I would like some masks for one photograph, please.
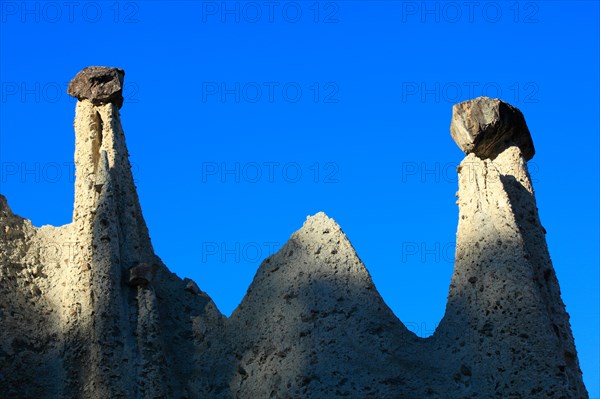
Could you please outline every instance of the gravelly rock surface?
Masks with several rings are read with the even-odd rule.
[[[459,218],[455,269],[449,292],[446,314],[432,338],[419,339],[398,320],[376,290],[370,275],[338,224],[322,212],[309,218],[281,249],[262,263],[240,306],[226,319],[196,283],[173,275],[154,253],[134,185],[117,102],[97,103],[82,97],[76,106],[76,167],[75,204],[72,223],[59,227],[33,227],[31,222],[12,213],[5,198],[0,195],[0,398],[152,398],[245,399],[268,398],[436,398],[440,399],[487,398],[587,398],[568,319],[540,224],[523,146],[510,144],[489,160],[472,150],[459,167]]]

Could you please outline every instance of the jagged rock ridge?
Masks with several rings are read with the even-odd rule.
[[[455,106],[451,131],[460,147],[468,154],[459,167],[459,219],[455,268],[445,316],[432,338],[419,339],[398,320],[379,295],[368,272],[339,226],[322,212],[308,219],[281,250],[262,263],[244,299],[229,319],[222,316],[208,296],[193,281],[172,275],[154,252],[137,197],[118,111],[122,103],[123,70],[93,66],[79,73],[68,90],[78,98],[75,121],[76,141],[76,184],[73,222],[65,226],[35,228],[29,221],[13,214],[4,197],[0,196],[0,397],[6,398],[319,398],[587,398],[568,320],[539,219],[526,161],[533,156],[533,144],[521,112],[496,99],[481,98]]]

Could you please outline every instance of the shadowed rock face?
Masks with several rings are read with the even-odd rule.
[[[498,99],[493,99],[486,97],[478,97],[478,98],[460,103],[453,106],[452,122],[450,129],[452,137],[465,154],[473,153],[480,159],[493,159],[509,147],[513,145],[519,147],[526,161],[534,157],[535,151],[531,136],[523,115],[520,110]]]
[[[459,218],[455,267],[445,315],[432,338],[419,339],[398,320],[379,295],[368,272],[338,224],[323,213],[310,217],[280,250],[262,263],[245,297],[230,318],[224,318],[207,295],[193,281],[172,275],[154,252],[137,197],[116,101],[97,101],[82,97],[76,107],[76,176],[73,221],[67,226],[35,228],[29,221],[13,214],[0,194],[0,398],[186,398],[209,399],[302,398],[417,398],[421,399],[508,398],[587,398],[567,315],[546,245],[526,164],[528,144],[514,135],[523,130],[517,117],[512,125],[498,102],[498,121],[487,125],[489,111],[478,111],[492,103],[484,98],[479,105],[460,108],[466,112],[453,126],[472,126],[477,120],[483,135],[459,167]]]

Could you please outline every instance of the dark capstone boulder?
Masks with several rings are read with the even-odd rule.
[[[70,81],[67,92],[71,96],[80,100],[87,99],[97,105],[109,103],[115,103],[120,109],[123,103],[123,92],[124,77],[125,73],[123,69],[117,68],[96,66],[92,66],[83,69]]]
[[[453,112],[450,130],[453,139],[465,154],[473,153],[481,159],[493,159],[508,147],[513,146],[518,146],[526,160],[533,158],[535,151],[531,136],[523,115],[520,110],[500,100],[487,97],[478,97],[478,98],[459,103],[453,106]]]
[[[152,282],[158,268],[156,264],[140,263],[128,269],[127,284],[133,286],[145,286]]]

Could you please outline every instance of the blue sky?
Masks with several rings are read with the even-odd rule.
[[[38,2],[0,1],[0,15],[0,165],[0,189],[15,212],[32,220],[35,225],[70,223],[73,202],[74,100],[66,96],[66,84],[79,70],[88,65],[117,66],[126,69],[125,103],[121,113],[141,202],[156,251],[174,273],[195,279],[225,314],[230,314],[243,296],[261,260],[285,243],[307,216],[322,210],[338,221],[363,259],[384,299],[402,321],[420,336],[430,335],[443,315],[452,269],[457,216],[455,167],[463,156],[448,134],[452,104],[482,95],[501,98],[523,110],[538,152],[530,164],[543,226],[571,320],[586,384],[592,398],[599,398],[599,98],[599,9],[597,1],[443,2],[387,1],[214,2],[210,1],[118,1]]]

